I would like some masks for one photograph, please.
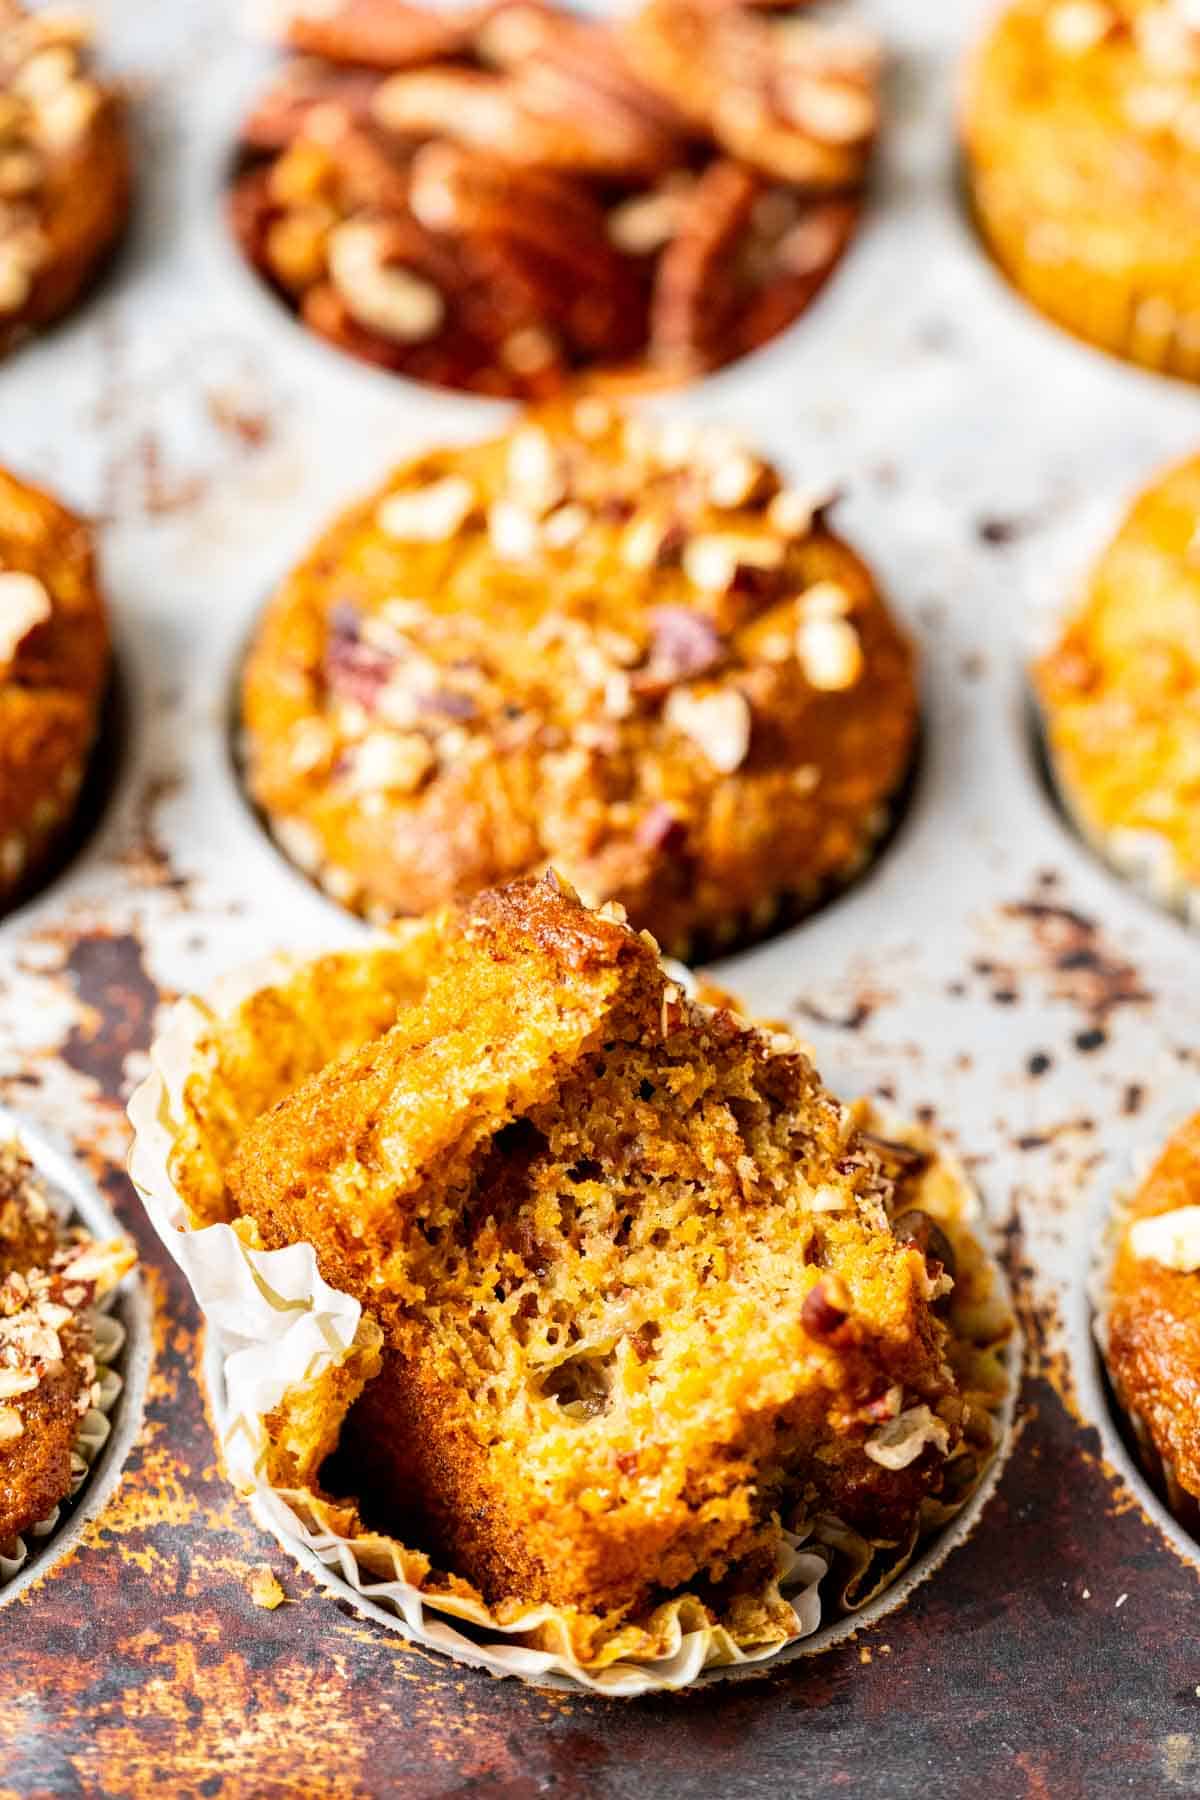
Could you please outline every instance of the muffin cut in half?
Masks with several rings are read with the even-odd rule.
[[[1136,1440],[1141,1460],[1177,1517],[1194,1534],[1200,1527],[1200,1117],[1197,1113],[1177,1129],[1131,1199],[1120,1210],[1116,1223],[1114,1255],[1098,1298],[1098,1333],[1114,1392]]]
[[[0,1557],[7,1554],[15,1539],[48,1518],[76,1487],[87,1466],[76,1450],[82,1422],[98,1401],[97,1336],[92,1308],[133,1266],[136,1254],[128,1239],[99,1244],[84,1231],[64,1227],[52,1208],[33,1166],[17,1144],[0,1144]]]
[[[827,496],[789,491],[771,465],[720,428],[627,418],[593,399],[528,418],[503,439],[421,455],[329,528],[270,603],[247,662],[242,693],[248,785],[286,851],[342,902],[378,920],[421,913],[552,864],[594,905],[615,899],[672,954],[688,956],[750,938],[812,906],[863,866],[888,823],[914,748],[917,716],[913,650],[864,563],[826,524]]]
[[[1040,311],[1085,340],[1147,367],[1193,380],[1200,379],[1200,271],[1195,252],[1195,222],[1200,204],[1200,16],[1189,0],[1018,0],[1004,11],[973,59],[964,100],[963,127],[971,194],[982,233],[1003,271]]]
[[[1200,871],[1200,457],[1193,457],[1159,477],[1140,497],[1092,572],[1083,603],[1035,670],[1052,769],[1063,801],[1083,832],[1101,852],[1161,902],[1195,917]]]
[[[311,1242],[326,1281],[359,1299],[382,1331],[383,1367],[351,1411],[321,1481],[354,1485],[366,1519],[423,1543],[494,1603],[516,1598],[618,1616],[685,1582],[718,1583],[774,1564],[784,1524],[827,1511],[876,1541],[909,1544],[925,1502],[955,1499],[948,1470],[965,1436],[984,1442],[945,1317],[953,1251],[924,1213],[889,1222],[906,1153],[870,1142],[825,1090],[799,1047],[688,1000],[660,965],[654,944],[606,913],[591,913],[551,876],[482,895],[447,924],[425,996],[388,1031],[303,1084],[247,1130],[229,1172],[230,1195],[262,1246]]]

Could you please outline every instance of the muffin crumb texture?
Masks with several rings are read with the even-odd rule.
[[[901,1567],[923,1525],[950,1516],[975,1483],[995,1444],[991,1414],[1005,1381],[993,1349],[1009,1328],[978,1246],[952,1205],[940,1226],[918,1201],[935,1192],[929,1153],[870,1135],[827,1093],[797,1044],[690,1000],[613,908],[591,913],[553,876],[482,896],[443,921],[423,998],[386,1031],[293,1090],[246,1129],[227,1175],[231,1207],[262,1246],[311,1242],[326,1281],[359,1299],[379,1334],[336,1399],[340,1418],[312,1417],[320,1465],[296,1437],[274,1472],[280,1485],[312,1483],[349,1535],[378,1532],[422,1547],[431,1586],[439,1568],[501,1610],[542,1600],[612,1629],[689,1584],[717,1616],[743,1605],[755,1631],[789,1635],[783,1602],[765,1602],[789,1532],[835,1516],[844,1534],[891,1548]]]

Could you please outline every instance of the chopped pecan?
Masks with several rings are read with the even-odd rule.
[[[358,69],[337,69],[309,59],[298,59],[288,64],[274,83],[262,95],[242,125],[241,142],[250,151],[265,154],[285,150],[304,130],[316,107],[336,106],[352,123],[362,126],[369,124],[371,101],[381,79],[377,73]]]
[[[838,1336],[850,1316],[851,1302],[843,1282],[836,1275],[825,1275],[820,1278],[807,1294],[801,1309],[801,1322],[811,1337],[827,1341]]]
[[[390,71],[453,55],[466,46],[476,20],[470,9],[419,6],[410,0],[340,0],[332,8],[326,0],[295,0],[285,31],[286,41],[295,48],[337,62]]]
[[[328,615],[328,632],[322,670],[327,687],[337,698],[353,701],[369,713],[376,708],[380,694],[395,670],[396,660],[389,652],[365,640],[361,633],[362,619],[353,604],[342,601],[334,604]]]
[[[902,1242],[910,1244],[920,1250],[926,1261],[931,1277],[944,1272],[953,1280],[956,1273],[956,1257],[949,1239],[930,1215],[921,1209],[913,1208],[896,1217],[892,1223],[892,1230],[895,1237]]]
[[[652,358],[666,368],[683,373],[705,369],[721,361],[742,298],[732,274],[732,257],[741,242],[762,188],[761,178],[741,164],[722,159],[710,165],[691,192],[678,233],[663,253],[658,266],[650,314],[650,347]]]
[[[704,613],[682,605],[666,605],[651,609],[649,616],[651,628],[650,654],[646,666],[633,675],[633,689],[644,697],[662,696],[678,683],[691,680],[720,666],[726,656],[726,644],[712,620]]]
[[[664,802],[656,802],[638,821],[634,831],[634,838],[639,847],[673,856],[683,850],[687,840],[687,828],[685,822]]]

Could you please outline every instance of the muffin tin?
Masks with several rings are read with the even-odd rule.
[[[261,1613],[245,1602],[244,1578],[272,1549],[248,1519],[231,1519],[187,1372],[201,1361],[180,1283],[165,1289],[168,1381],[150,1395],[152,1455],[139,1451],[130,1476],[138,1517],[116,1514],[109,1551],[79,1567],[96,1642],[114,1649],[145,1628],[216,1659],[219,1675],[190,1674],[217,1772],[245,1781],[310,1758],[313,1779],[370,1785],[424,1768],[435,1785],[501,1770],[612,1794],[642,1757],[665,1795],[729,1774],[728,1791],[788,1792],[804,1715],[842,1701],[837,1733],[803,1739],[812,1779],[871,1766],[888,1793],[917,1771],[929,1795],[954,1794],[993,1767],[998,1732],[1056,1792],[1157,1792],[1192,1740],[1196,1674],[1188,1655],[1199,1551],[1148,1491],[1112,1420],[1091,1337],[1087,1273],[1100,1224],[1140,1150],[1155,1150],[1194,1100],[1200,1021],[1195,939],[1097,861],[1056,810],[1041,773],[1024,667],[1140,486],[1200,438],[1196,393],[1079,346],[1031,313],[991,267],[961,207],[953,132],[957,68],[989,9],[871,0],[858,9],[890,45],[889,110],[871,208],[837,277],[798,327],[766,350],[668,403],[688,416],[737,423],[800,482],[837,481],[847,492],[836,516],[917,636],[925,667],[924,760],[903,821],[871,872],[813,919],[713,971],[755,1010],[792,1019],[832,1086],[871,1093],[935,1126],[969,1162],[1008,1254],[1031,1351],[1021,1433],[973,1537],[885,1626],[792,1671],[650,1714],[582,1700],[546,1721],[526,1691],[398,1653],[391,1637],[348,1626],[327,1600]],[[115,56],[142,82],[143,197],[131,248],[86,311],[0,368],[0,458],[105,519],[102,552],[128,703],[127,744],[99,830],[51,887],[0,923],[0,1096],[117,1169],[126,1149],[119,1104],[142,1070],[155,996],[197,990],[266,951],[360,941],[362,929],[282,862],[243,801],[230,758],[227,694],[260,599],[331,514],[414,448],[493,430],[507,410],[362,370],[309,338],[255,285],[225,235],[221,202],[236,122],[270,59],[233,33],[234,9],[197,0],[151,10],[114,0],[102,21]],[[55,1619],[77,1573],[65,1570],[55,1588],[0,1616],[0,1725],[17,1704],[14,1671],[65,1667]],[[75,1697],[41,1728],[37,1769],[67,1771],[134,1680],[119,1662],[93,1697]],[[125,1739],[123,1768],[150,1770],[199,1752],[153,1693]],[[363,1707],[400,1672],[426,1711],[373,1717],[369,1767],[360,1754]],[[163,1588],[196,1557],[208,1575],[163,1616]],[[245,1669],[272,1661],[247,1737]],[[105,1559],[149,1541],[155,1555],[125,1562],[120,1594]],[[320,1712],[293,1709],[298,1684],[321,1688]],[[310,1593],[287,1561],[276,1561],[290,1596]],[[125,1222],[136,1218],[129,1190],[113,1187]]]

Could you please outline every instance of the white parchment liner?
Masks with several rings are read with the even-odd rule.
[[[316,963],[282,955],[235,972],[216,984],[207,1003],[188,998],[174,1006],[150,1054],[151,1071],[129,1100],[134,1134],[128,1170],[152,1222],[191,1285],[210,1329],[206,1364],[226,1471],[263,1525],[324,1584],[367,1615],[458,1661],[548,1685],[575,1685],[620,1698],[688,1686],[707,1669],[730,1673],[784,1653],[816,1635],[823,1619],[819,1587],[839,1551],[851,1570],[841,1582],[844,1608],[875,1607],[935,1531],[956,1515],[966,1530],[994,1483],[1009,1435],[1019,1348],[1014,1334],[1008,1341],[1006,1398],[996,1410],[996,1449],[980,1480],[952,1507],[933,1507],[911,1545],[899,1547],[880,1576],[862,1541],[835,1520],[823,1519],[804,1538],[786,1537],[774,1589],[791,1607],[796,1623],[785,1641],[743,1649],[695,1596],[667,1598],[614,1660],[581,1662],[564,1612],[545,1604],[506,1610],[502,1619],[469,1595],[423,1591],[407,1576],[402,1548],[387,1538],[341,1536],[295,1492],[273,1487],[264,1470],[268,1443],[264,1420],[295,1387],[318,1381],[347,1359],[362,1315],[359,1303],[322,1280],[312,1247],[303,1243],[268,1252],[250,1247],[229,1223],[195,1227],[171,1172],[186,1120],[185,1086],[207,1059],[214,1025],[230,1020],[249,1001],[268,1007]],[[937,1553],[930,1548],[904,1584],[904,1592],[931,1567]],[[378,956],[387,939],[373,951],[332,953],[326,964]],[[1007,1313],[1006,1287],[996,1270],[996,1305]],[[962,1172],[947,1164],[961,1180],[963,1196],[973,1195]]]

